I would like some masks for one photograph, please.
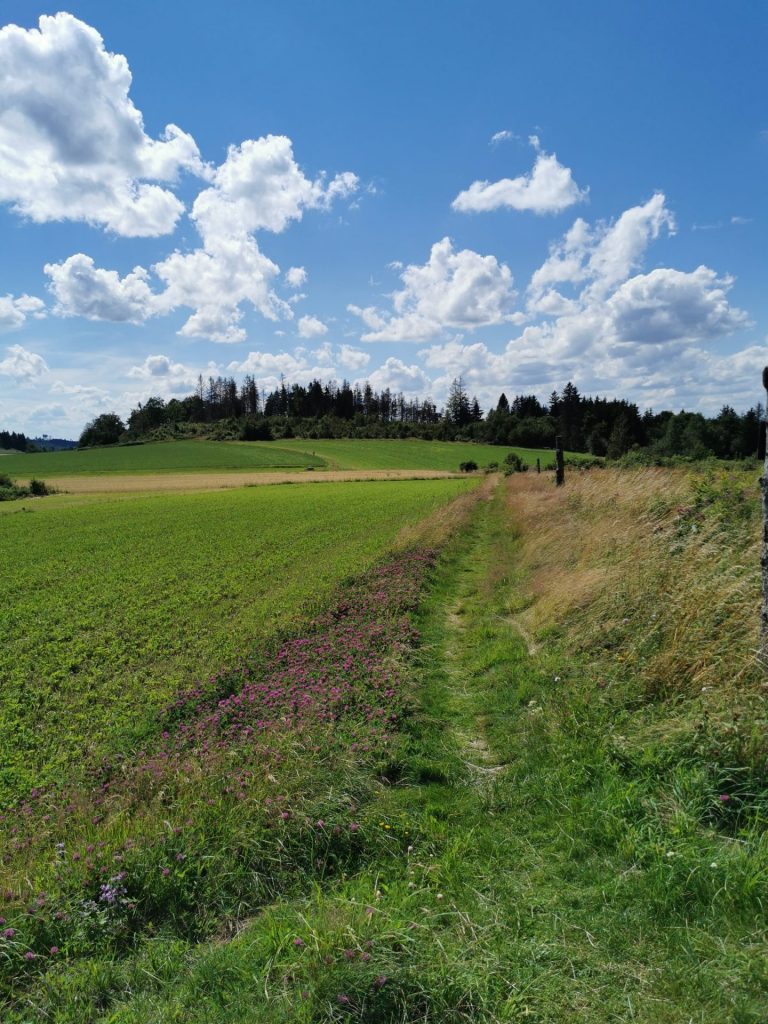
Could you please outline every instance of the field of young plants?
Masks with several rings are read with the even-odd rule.
[[[347,575],[363,572],[393,541],[400,530],[474,485],[464,479],[252,488],[221,492],[92,500],[66,505],[66,495],[6,507],[0,519],[0,636],[0,733],[4,737],[0,776],[0,805],[39,785],[65,780],[80,763],[117,750],[139,734],[158,707],[180,687],[234,662],[255,644],[294,627]]]
[[[538,457],[543,469],[553,465],[554,455],[551,451],[503,447],[459,442],[438,442],[415,440],[319,440],[291,439],[272,442],[248,442],[185,440],[45,453],[0,455],[0,471],[18,479],[40,478],[45,479],[81,475],[101,475],[152,474],[172,472],[207,472],[283,469],[377,470],[382,469],[458,471],[462,462],[473,461],[482,469],[493,463],[501,464],[508,453],[513,450],[528,466],[535,466]]]
[[[457,472],[462,462],[473,461],[482,469],[493,463],[501,465],[509,452],[515,452],[528,466],[535,466],[538,457],[543,468],[554,465],[554,451],[539,450],[460,442],[422,441],[417,439],[403,440],[317,440],[291,439],[279,443],[292,451],[320,456],[332,469],[429,469]]]
[[[88,474],[116,474],[271,469],[322,467],[323,460],[298,450],[290,450],[278,444],[210,441],[201,439],[150,443],[78,450],[0,455],[0,472],[23,479],[30,477],[44,478]]]

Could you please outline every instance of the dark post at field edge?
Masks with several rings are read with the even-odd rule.
[[[560,486],[564,484],[565,475],[564,470],[564,461],[562,445],[560,437],[556,435],[555,444],[556,466],[556,485]]]
[[[768,412],[766,418],[766,449],[763,475],[761,479],[763,512],[763,541],[761,563],[762,577],[763,603],[761,613],[761,627],[760,660],[768,668]],[[764,389],[768,392],[768,367],[764,367],[762,381]]]

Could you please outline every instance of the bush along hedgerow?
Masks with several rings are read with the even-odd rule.
[[[436,556],[432,550],[411,550],[378,567],[346,588],[334,607],[311,622],[306,630],[181,694],[159,717],[155,746],[94,770],[91,787],[33,791],[25,802],[0,817],[2,836],[0,867],[0,984],[11,1001],[33,976],[54,962],[105,953],[120,955],[132,949],[143,935],[163,934],[194,940],[280,895],[306,888],[307,882],[343,875],[373,856],[385,856],[406,842],[407,828],[387,832],[366,819],[366,806],[375,785],[375,768],[390,761],[399,742],[398,727],[408,711],[401,657],[419,639],[410,618]]]

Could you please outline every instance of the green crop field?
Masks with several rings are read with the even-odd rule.
[[[0,455],[0,472],[19,478],[35,477],[40,478],[86,474],[121,474],[190,471],[246,470],[321,467],[323,460],[297,450],[291,450],[277,443],[226,442],[202,440],[176,441],[43,453]]]
[[[0,471],[20,479],[35,477],[46,480],[64,476],[157,473],[171,472],[325,468],[336,470],[436,470],[457,472],[462,461],[475,461],[481,469],[494,462],[501,463],[509,452],[514,451],[530,466],[535,466],[538,457],[544,469],[554,464],[553,451],[457,442],[355,439],[333,440],[290,439],[272,442],[246,442],[187,440],[46,453],[0,455]]]
[[[0,733],[3,737],[0,802],[41,783],[55,781],[78,759],[118,747],[176,689],[230,662],[270,634],[288,629],[349,574],[364,571],[392,542],[399,530],[473,486],[468,480],[449,480],[300,485],[190,494],[92,500],[72,506],[55,497],[34,504],[34,511],[3,515],[0,533],[0,636]]]
[[[541,459],[542,468],[554,464],[554,451],[539,450],[460,442],[425,441],[416,439],[402,440],[391,439],[377,440],[316,440],[292,439],[281,441],[280,445],[297,453],[313,454],[322,458],[334,469],[429,469],[449,471],[458,471],[461,462],[473,460],[482,468],[493,462],[501,464],[508,453],[514,450],[528,466],[535,466],[537,457]]]

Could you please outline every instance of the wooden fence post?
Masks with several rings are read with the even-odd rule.
[[[560,486],[564,484],[565,476],[563,451],[561,441],[559,436],[556,436],[555,443],[556,465],[556,485]]]
[[[760,659],[764,666],[768,667],[768,413],[767,411],[764,429],[766,433],[766,450],[764,462],[763,475],[761,479],[763,519],[763,539],[761,563],[763,603],[761,613]],[[768,391],[768,367],[764,367],[762,378],[763,387]]]
[[[536,468],[537,474],[540,474],[541,470],[540,458],[537,458],[536,463]]]

